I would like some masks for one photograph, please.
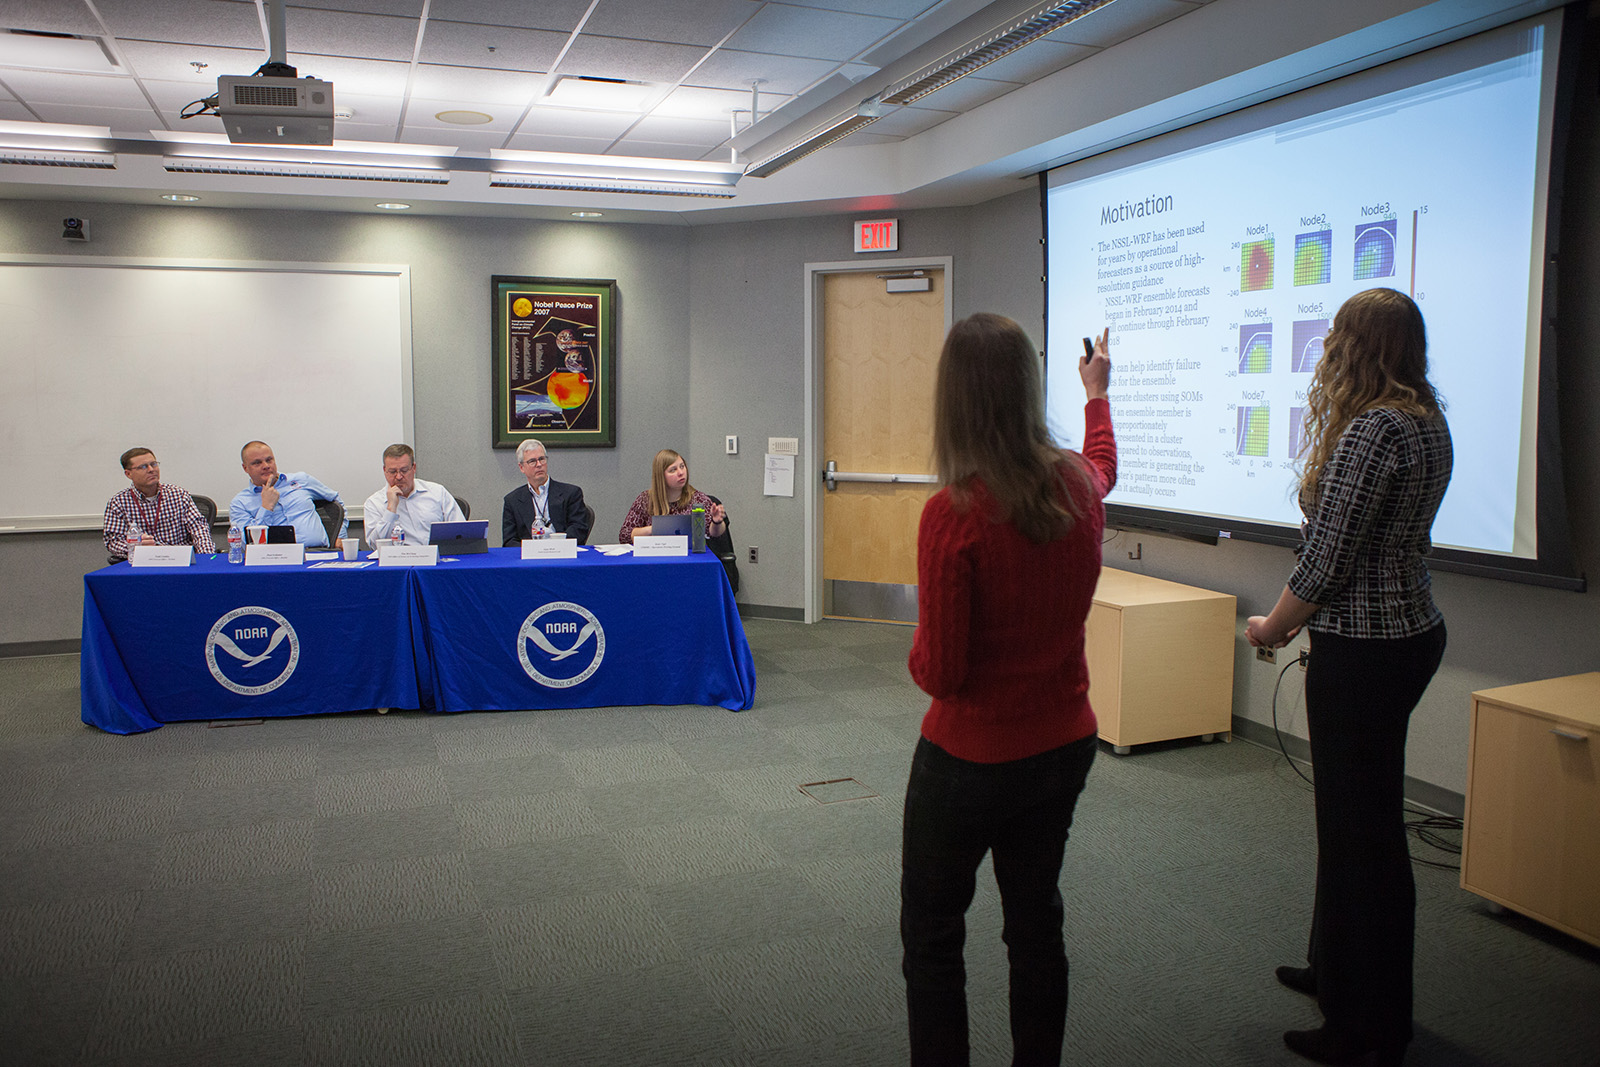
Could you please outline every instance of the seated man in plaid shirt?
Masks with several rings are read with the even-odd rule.
[[[135,526],[141,533],[140,545],[193,545],[197,553],[214,553],[216,549],[206,522],[187,491],[179,487],[161,484],[159,462],[149,448],[132,448],[121,455],[122,471],[132,484],[114,496],[106,506],[103,517],[103,537],[111,563],[126,559],[129,551],[128,531]]]

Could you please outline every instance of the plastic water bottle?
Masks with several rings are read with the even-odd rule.
[[[228,544],[228,563],[241,563],[244,559],[244,551],[242,534],[239,525],[230,525],[227,538]]]
[[[404,545],[406,542],[406,532],[403,526],[397,524],[394,531],[394,543],[398,545]]]
[[[706,551],[706,537],[707,515],[706,510],[701,507],[692,508],[691,534],[691,552],[702,553]]]
[[[131,561],[135,549],[141,542],[144,535],[137,522],[131,523],[126,532],[126,539],[128,550],[128,557]]]

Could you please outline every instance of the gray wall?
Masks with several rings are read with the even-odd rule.
[[[607,226],[453,218],[409,218],[0,201],[0,251],[60,254],[58,219],[70,213],[92,218],[94,242],[80,254],[322,262],[400,262],[412,266],[417,440],[423,472],[470,499],[482,517],[498,514],[498,498],[519,480],[511,454],[488,448],[488,278],[494,273],[616,277],[622,291],[619,392],[620,448],[558,451],[553,475],[582,484],[599,513],[599,538],[609,540],[660,446],[686,452],[695,484],[727,500],[738,547],[761,546],[761,565],[741,564],[746,604],[797,609],[804,605],[802,501],[761,494],[761,459],[767,436],[804,436],[804,265],[849,259],[849,216],[694,227]],[[1434,583],[1452,635],[1443,668],[1414,718],[1409,771],[1415,777],[1451,793],[1465,790],[1468,695],[1475,689],[1600,668],[1600,603],[1592,596],[1440,573]],[[1569,502],[1580,570],[1595,574],[1600,551],[1600,361],[1600,198],[1584,195],[1600,186],[1600,107],[1595,104],[1598,65],[1591,46],[1579,83],[1563,228],[1558,362]],[[895,256],[952,256],[955,314],[991,309],[1011,315],[1042,339],[1038,193],[1031,183],[1012,195],[970,208],[902,212],[902,248]],[[0,537],[0,644],[76,638],[83,574],[103,559],[96,535],[37,534]],[[1288,550],[1231,541],[1212,546],[1127,532],[1106,545],[1106,563],[1238,595],[1241,616],[1268,611],[1293,563]],[[1276,669],[1257,663],[1241,639],[1236,647],[1235,715],[1268,724]],[[1305,736],[1298,672],[1289,672],[1280,699],[1279,723],[1292,735]],[[357,500],[379,485],[377,447],[372,486],[341,488]],[[740,434],[741,455],[723,456],[722,436]],[[276,442],[281,458],[295,465],[292,442]],[[107,442],[108,465],[122,446]]]

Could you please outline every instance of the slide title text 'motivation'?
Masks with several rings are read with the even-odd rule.
[[[1173,210],[1173,198],[1170,194],[1165,196],[1152,195],[1147,197],[1142,201],[1127,201],[1119,205],[1106,206],[1101,210],[1100,225],[1107,225],[1164,213]]]

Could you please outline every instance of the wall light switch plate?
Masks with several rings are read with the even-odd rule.
[[[736,455],[738,452],[738,442],[737,435],[725,435],[725,453],[728,455]]]

